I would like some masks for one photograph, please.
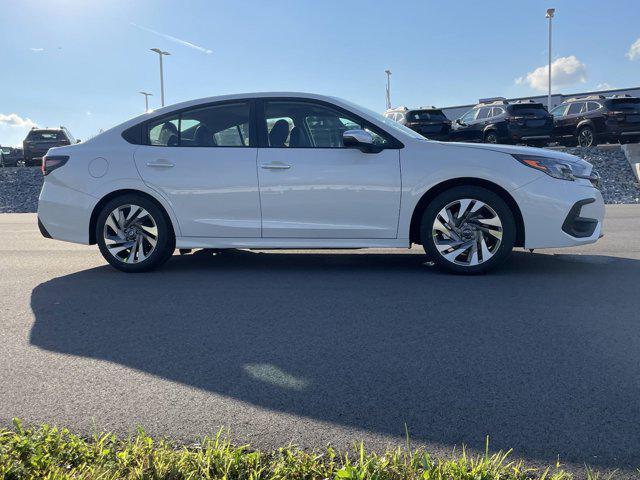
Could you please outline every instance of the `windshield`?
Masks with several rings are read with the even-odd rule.
[[[351,107],[356,113],[359,111],[365,113],[373,118],[383,124],[392,132],[398,132],[415,139],[427,140],[425,137],[399,123],[390,119],[379,113],[348,101],[341,99],[337,99],[341,102]]]

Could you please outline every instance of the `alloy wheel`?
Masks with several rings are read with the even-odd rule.
[[[150,213],[139,205],[126,204],[116,207],[108,216],[103,227],[103,236],[106,247],[110,254],[123,263],[134,264],[144,261],[155,251],[158,237],[158,230],[156,222]]]
[[[579,146],[586,147],[592,146],[593,142],[593,133],[590,128],[585,128],[579,132],[578,139]]]
[[[475,266],[486,262],[496,254],[502,242],[503,228],[501,220],[495,210],[484,202],[474,199],[465,198],[449,202],[437,215],[432,226],[432,234],[435,247],[443,258],[452,263],[464,266]]]

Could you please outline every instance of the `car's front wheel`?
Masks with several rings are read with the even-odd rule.
[[[96,223],[96,239],[100,250],[104,258],[113,266],[122,271],[130,273],[148,271],[158,267],[168,260],[175,249],[175,236],[168,220],[164,212],[156,203],[144,196],[133,194],[126,194],[111,200],[102,208]]]
[[[470,274],[483,273],[496,267],[506,260],[515,245],[516,235],[516,225],[512,211],[501,197],[488,189],[476,186],[459,186],[443,192],[430,202],[423,215],[421,226],[421,237],[424,249],[432,261],[438,266],[453,273]]]

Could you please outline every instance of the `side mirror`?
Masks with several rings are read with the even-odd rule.
[[[373,144],[373,137],[368,131],[357,129],[352,130],[348,130],[343,133],[343,144],[345,148],[356,148],[365,153],[377,153],[381,149]]]
[[[465,123],[459,118],[455,120],[455,123],[462,126],[463,125],[465,125]]]
[[[77,138],[76,143],[81,143],[81,141],[82,140],[78,139]]]

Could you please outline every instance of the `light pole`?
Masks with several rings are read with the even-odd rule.
[[[146,114],[149,110],[148,101],[148,97],[153,95],[152,93],[144,92],[145,91],[140,91],[139,93],[145,96],[145,112]]]
[[[384,71],[387,76],[386,96],[386,100],[387,110],[392,108],[391,107],[390,86],[390,77],[392,72],[388,69]]]
[[[552,20],[554,16],[555,10],[554,8],[549,8],[546,12],[546,16],[549,20],[548,41],[548,110],[550,111],[552,106],[551,103],[551,92],[552,56]]]
[[[163,56],[166,55],[172,55],[168,52],[160,50],[162,49],[156,48],[149,49],[159,54],[160,74],[161,97],[161,106],[165,107],[164,106],[165,104],[164,97],[164,90],[163,67]]]

